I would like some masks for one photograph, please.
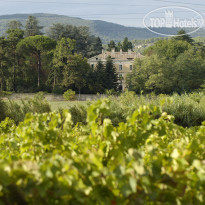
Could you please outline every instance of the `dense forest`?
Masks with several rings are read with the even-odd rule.
[[[13,20],[9,22],[6,34],[0,38],[0,91],[25,92],[35,92],[42,91],[63,94],[66,90],[71,89],[79,93],[90,93],[94,94],[99,93],[104,93],[108,90],[121,91],[120,80],[117,73],[112,58],[108,57],[106,65],[99,62],[94,70],[87,62],[87,58],[100,54],[103,48],[101,39],[90,34],[89,28],[84,26],[76,26],[60,24],[53,24],[48,30],[46,36],[43,32],[43,28],[34,16],[29,16],[23,29],[21,22]],[[129,41],[126,36],[122,42],[111,40],[106,47],[108,51],[114,49],[119,52],[121,49],[126,53],[128,49],[135,50],[137,45],[143,43],[149,46],[143,52],[144,58],[135,60],[133,72],[126,79],[128,89],[139,93],[143,92],[148,93],[152,92],[169,94],[175,92],[179,93],[195,91],[204,87],[205,75],[205,63],[204,59],[205,53],[205,48],[203,38],[196,38],[194,39],[181,29],[179,36],[171,38],[155,38],[142,41]]]
[[[62,93],[68,89],[72,89],[79,92],[88,93],[92,93],[103,92],[107,89],[112,89],[117,90],[117,75],[113,64],[112,59],[108,59],[106,66],[99,64],[96,70],[91,69],[86,59],[102,52],[102,43],[100,38],[90,35],[88,27],[78,27],[70,25],[55,24],[49,28],[48,36],[43,35],[42,28],[35,17],[31,16],[27,19],[26,25],[24,30],[22,30],[22,24],[18,21],[11,21],[6,32],[6,36],[0,38],[0,63],[1,67],[0,72],[0,87],[1,91],[26,92],[31,92],[44,91],[56,93]]]
[[[134,67],[132,74],[127,77],[127,82],[129,86],[129,89],[139,93],[143,92],[148,93],[154,92],[158,94],[162,93],[169,94],[175,92],[179,93],[188,92],[194,91],[204,87],[205,75],[205,63],[204,59],[205,55],[205,47],[203,41],[202,43],[200,38],[195,40],[185,33],[184,30],[179,31],[179,36],[163,40],[159,40],[155,42],[152,46],[148,47],[144,52],[145,57],[142,59],[136,59]]]

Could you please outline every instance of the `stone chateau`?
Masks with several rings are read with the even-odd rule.
[[[113,48],[111,52],[103,50],[102,49],[102,53],[89,59],[88,58],[88,63],[90,64],[92,68],[95,68],[98,62],[99,61],[100,61],[105,64],[108,56],[111,56],[117,72],[121,80],[122,91],[123,90],[126,88],[125,78],[126,80],[126,75],[131,72],[132,72],[134,61],[137,58],[141,58],[144,56],[139,53],[132,52],[131,50],[128,50],[128,52],[122,52],[122,49],[120,52],[116,52]]]

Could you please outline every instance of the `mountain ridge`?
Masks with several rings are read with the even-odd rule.
[[[63,15],[54,14],[46,13],[39,13],[21,14],[15,13],[17,14],[0,15],[0,35],[4,35],[7,28],[8,23],[12,20],[16,20],[20,21],[23,25],[24,26],[29,15],[30,16],[34,16],[38,19],[40,26],[44,26],[43,32],[45,33],[47,32],[49,27],[56,23],[69,24],[76,26],[86,26],[90,28],[91,35],[92,34],[100,37],[105,44],[111,40],[119,41],[123,40],[124,37],[128,37],[130,41],[131,40],[141,40],[158,37],[163,37],[161,36],[153,33],[147,29],[146,28],[134,27],[128,27],[118,24],[110,22],[108,22],[100,20],[88,20],[78,17],[74,17]],[[192,36],[194,37],[199,36],[204,37],[205,35],[203,31],[201,28],[202,31],[199,31],[193,35]],[[171,31],[176,33],[176,28],[175,30]]]

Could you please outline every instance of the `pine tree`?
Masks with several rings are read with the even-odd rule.
[[[21,23],[21,22],[14,20],[13,20],[9,22],[8,29],[13,30],[17,29],[21,29],[23,26]]]
[[[6,87],[7,82],[6,84],[6,82],[8,78],[8,77],[10,74],[8,68],[9,60],[5,54],[7,50],[8,46],[8,44],[5,38],[6,37],[0,37],[0,92],[7,89],[5,89]]]
[[[53,63],[54,68],[50,71],[49,76],[50,85],[51,83],[54,91],[55,89],[55,87],[58,86],[62,86],[63,76],[63,71],[68,65],[68,58],[70,58],[74,52],[76,44],[76,41],[69,38],[60,38],[62,39],[58,41],[57,44],[56,48],[54,52]],[[69,83],[72,84],[72,81]]]
[[[20,29],[16,28],[18,29],[10,29],[6,31],[7,35],[8,48],[7,50],[8,54],[7,56],[10,60],[12,77],[12,87],[13,91],[17,92],[16,87],[16,78],[18,67],[18,63],[20,58],[20,54],[17,51],[17,44],[23,39],[24,31]]]
[[[178,30],[177,36],[173,39],[178,40],[180,40],[185,41],[191,44],[193,44],[194,40],[193,41],[192,37],[185,33],[187,32],[183,29],[179,31]]]
[[[112,39],[108,45],[108,49],[106,50],[111,51],[112,49],[116,49],[116,45],[114,41]]]
[[[102,42],[100,38],[101,37],[96,37],[94,42],[95,48],[94,49],[97,55],[101,53],[103,48],[102,46]]]
[[[125,37],[123,42],[122,45],[122,49],[125,53],[126,52],[130,49],[131,51],[133,49],[133,45],[132,44],[128,39],[129,38]]]
[[[38,35],[42,35],[42,32],[40,30],[44,27],[39,26],[36,17],[32,16],[29,16],[26,22],[25,31],[25,37],[33,36]]]
[[[105,68],[106,82],[106,89],[110,90],[113,89],[116,91],[117,91],[118,87],[118,76],[116,72],[116,69],[111,58],[111,56],[108,56]]]
[[[118,52],[122,49],[122,45],[121,42],[118,42],[116,50]]]
[[[42,60],[44,59],[47,59],[48,54],[51,50],[55,48],[56,44],[56,42],[48,37],[44,36],[39,36],[31,36],[24,39],[19,42],[17,46],[17,50],[19,53],[23,53],[28,59],[33,60],[34,57],[36,61],[37,79],[38,79],[37,83],[39,89],[40,86],[42,71],[43,64]],[[46,58],[43,58],[44,57]]]
[[[106,78],[105,67],[101,61],[99,61],[96,67],[96,71],[95,69],[96,74],[96,78],[97,92],[102,93],[104,93],[106,85]]]

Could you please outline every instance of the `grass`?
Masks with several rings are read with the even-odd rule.
[[[49,101],[50,107],[51,105],[51,110],[54,111],[61,109],[68,109],[73,106],[78,105],[84,105],[88,103],[85,101]]]
[[[51,107],[51,110],[54,111],[58,111],[60,109],[70,109],[68,108],[72,107],[76,105],[77,106],[84,105],[88,103],[88,101],[50,101],[48,102]],[[22,103],[22,101],[18,99],[14,99],[16,100],[11,100],[19,104],[20,106]],[[5,102],[9,102],[9,100],[4,100]]]

